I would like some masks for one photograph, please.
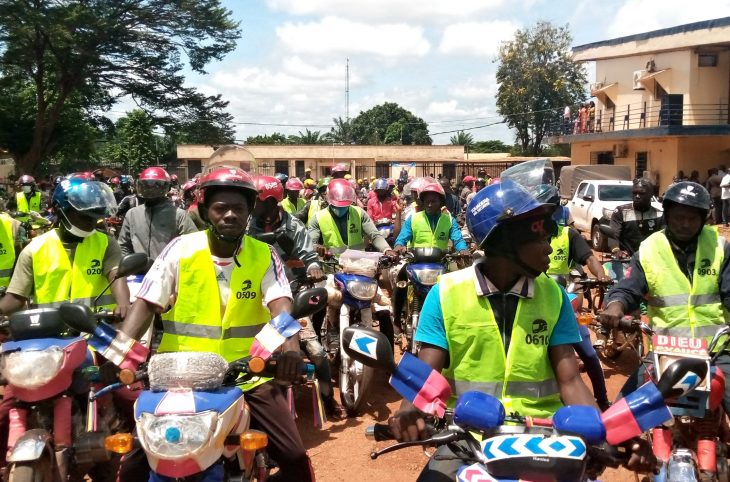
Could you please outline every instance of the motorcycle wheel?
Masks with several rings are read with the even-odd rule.
[[[339,377],[339,384],[342,404],[350,416],[357,416],[359,411],[364,404],[373,377],[374,371],[372,367],[365,366],[351,359],[346,360],[342,360]]]
[[[44,457],[40,460],[33,463],[20,463],[12,464],[8,469],[8,482],[50,482],[53,480],[48,459]]]

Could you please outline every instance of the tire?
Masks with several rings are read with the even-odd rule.
[[[342,360],[339,376],[339,383],[341,399],[342,404],[350,416],[357,416],[359,411],[364,404],[373,378],[374,369],[363,365],[349,358],[347,361]]]
[[[38,461],[28,463],[28,462],[12,464],[8,468],[8,482],[52,482],[53,480],[49,465],[48,460],[45,456],[42,459]]]
[[[600,231],[598,222],[594,222],[591,228],[591,247],[595,250],[602,252],[607,252],[607,241],[604,236]]]

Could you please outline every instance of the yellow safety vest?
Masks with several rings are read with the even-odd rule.
[[[285,197],[280,204],[282,208],[285,211],[290,214],[293,214],[299,211],[306,204],[305,200],[301,198],[297,198],[297,202],[295,206],[289,199]]]
[[[569,258],[569,227],[558,226],[558,231],[556,236],[552,238],[551,243],[552,252],[550,256],[550,264],[547,273],[549,275],[566,275],[570,273]]]
[[[691,286],[689,280],[679,268],[668,240],[663,230],[653,234],[640,244],[639,256],[646,277],[649,293],[648,302],[648,314],[652,324],[658,334],[711,339],[717,330],[727,320],[727,312],[723,308],[720,297],[719,288],[720,271],[724,256],[724,249],[715,228],[704,226],[698,238]]]
[[[451,219],[449,215],[441,213],[438,219],[435,230],[432,230],[430,222],[424,210],[413,215],[411,220],[412,236],[412,243],[414,248],[422,248],[435,247],[442,250],[447,250],[450,237],[451,223]]]
[[[8,287],[13,270],[14,265],[16,260],[15,245],[13,234],[12,218],[5,214],[0,214],[0,287]]]
[[[28,246],[32,257],[34,284],[34,302],[40,307],[49,307],[58,306],[69,301],[84,304],[90,307],[93,301],[108,286],[108,280],[103,271],[103,262],[109,240],[107,235],[96,231],[77,245],[72,264],[58,235],[58,229],[54,229],[32,240]],[[114,296],[108,292],[99,298],[97,309],[113,310],[115,306]]]
[[[318,211],[320,211],[320,200],[318,199],[313,199],[310,201],[310,205],[307,216],[307,224],[311,223],[315,216]]]
[[[30,204],[25,194],[21,191],[16,193],[16,207],[18,212],[21,213],[40,212],[41,208],[41,192],[35,192],[30,199]],[[26,221],[31,217],[27,215],[23,216],[19,214],[16,218],[22,221]]]
[[[535,279],[533,298],[521,298],[518,304],[508,351],[506,355],[502,337],[487,297],[478,295],[474,285],[474,268],[469,268],[440,276],[439,290],[450,363],[442,372],[452,386],[451,407],[462,393],[475,390],[493,395],[502,402],[507,413],[516,412],[526,416],[549,417],[562,405],[559,394],[559,389],[548,354],[549,342],[561,309],[562,295],[559,285],[543,274]]]
[[[181,255],[178,274],[176,300],[173,307],[162,316],[164,331],[159,348],[159,352],[197,351],[217,353],[229,362],[247,356],[255,336],[271,318],[269,311],[263,304],[263,294],[261,290],[261,282],[271,262],[271,254],[268,245],[247,236],[243,238],[242,247],[237,257],[238,262],[232,273],[230,283],[230,294],[223,315],[220,308],[220,294],[206,230],[181,236],[180,241]],[[257,379],[255,383],[245,385],[248,390],[268,379]]]
[[[326,248],[335,248],[336,252],[338,247],[343,252],[343,248],[362,249],[365,247],[362,228],[362,210],[354,206],[350,206],[348,212],[347,227],[348,225],[348,237],[347,242],[344,241],[329,209],[323,209],[316,214],[323,242]]]

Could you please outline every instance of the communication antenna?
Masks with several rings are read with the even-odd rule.
[[[350,119],[349,112],[349,56],[346,60],[346,85],[345,92],[346,114],[346,120],[348,123]]]

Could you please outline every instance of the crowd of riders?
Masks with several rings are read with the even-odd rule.
[[[453,181],[442,176],[412,177],[404,170],[397,178],[352,178],[349,164],[336,164],[327,177],[314,178],[310,168],[300,177],[258,175],[222,165],[181,183],[161,167],[150,167],[137,174],[102,178],[90,172],[75,173],[38,184],[30,174],[18,177],[15,192],[7,193],[0,223],[0,315],[7,316],[28,307],[57,306],[61,302],[91,300],[112,280],[112,292],[102,297],[101,305],[116,314],[121,331],[138,340],[152,324],[158,329],[157,351],[211,351],[231,361],[247,354],[257,330],[279,313],[291,310],[291,281],[305,277],[318,282],[326,278],[325,261],[349,249],[376,251],[396,261],[414,248],[429,247],[470,257],[466,267],[443,274],[425,299],[414,339],[420,346],[418,357],[450,380],[453,399],[475,387],[499,398],[509,412],[547,418],[562,405],[577,404],[607,409],[611,403],[589,331],[579,325],[565,289],[554,280],[580,265],[601,281],[609,276],[583,238],[571,226],[571,219],[553,186],[523,186],[509,179],[491,179],[484,171]],[[612,246],[614,253],[632,257],[630,273],[609,292],[606,309],[598,319],[611,327],[647,299],[649,319],[658,333],[709,338],[730,311],[730,248],[716,228],[705,224],[712,205],[707,189],[690,181],[677,181],[666,190],[660,211],[648,201],[655,188],[646,178],[633,183],[633,201],[616,209],[611,224],[616,233]],[[283,391],[266,378],[244,387],[255,427],[266,432],[279,472],[271,480],[315,480],[311,465]],[[322,346],[323,321],[312,319],[301,332],[284,341],[276,378],[294,381],[306,356],[315,365],[323,404],[330,419],[341,420],[348,416],[334,393],[330,346]],[[426,436],[423,414],[406,400],[388,422],[396,440],[414,440]],[[121,257],[144,252],[150,260],[134,304],[125,281],[114,278]],[[418,480],[452,480],[461,463],[453,447],[439,449],[440,457],[432,457]],[[656,460],[643,443],[636,439],[629,468],[639,471],[651,469]],[[0,438],[6,439],[12,395],[6,392],[0,407]],[[391,293],[395,335],[406,293]],[[592,390],[581,380],[576,352],[588,371]],[[384,237],[377,225],[386,221],[394,226],[392,237]],[[720,354],[718,365],[730,369],[730,355]],[[726,388],[725,403],[730,402],[730,386]]]

